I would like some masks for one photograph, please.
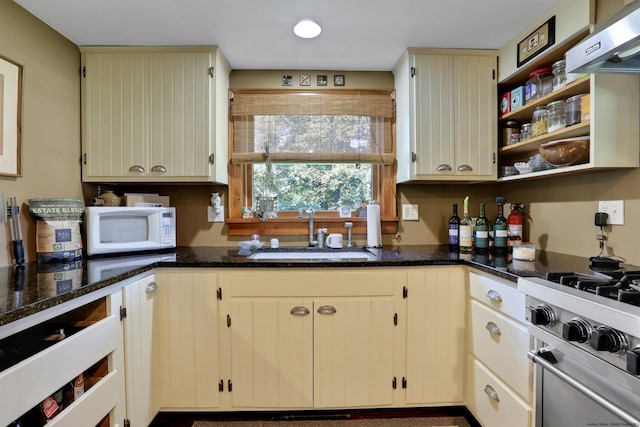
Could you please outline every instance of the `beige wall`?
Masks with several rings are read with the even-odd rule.
[[[0,177],[0,193],[4,193],[6,197],[14,196],[23,210],[20,216],[28,259],[34,259],[34,250],[35,235],[33,223],[27,212],[26,202],[29,198],[42,197],[67,197],[78,198],[82,196],[80,180],[80,95],[79,78],[80,54],[76,46],[10,0],[0,0],[0,55],[23,65],[22,164],[22,177]],[[0,266],[11,264],[9,224],[0,224]]]
[[[526,235],[541,248],[553,251],[589,256],[598,254],[597,229],[593,224],[598,200],[625,200],[625,226],[608,226],[608,253],[623,256],[630,262],[640,266],[640,169],[588,173],[522,182],[496,183],[477,185],[451,184],[400,184],[397,190],[399,203],[410,203],[419,205],[420,221],[400,221],[398,236],[388,235],[383,236],[383,244],[430,244],[447,242],[446,226],[453,202],[461,204],[465,194],[471,195],[471,214],[477,215],[479,202],[485,202],[491,219],[496,215],[495,198],[499,194],[514,202],[524,202],[527,215]],[[95,193],[95,185],[80,185],[80,134],[79,53],[77,47],[8,0],[0,0],[0,53],[25,65],[25,84],[23,126],[23,178],[0,178],[0,192],[17,197],[22,205],[30,197],[83,197],[88,201]],[[230,237],[224,224],[206,222],[206,211],[211,191],[223,192],[223,205],[226,195],[226,186],[203,185],[174,185],[155,186],[103,185],[103,190],[113,189],[119,194],[128,191],[153,191],[171,196],[172,203],[178,210],[178,244],[183,245],[235,245],[243,237]],[[237,71],[232,74],[232,87],[280,87],[280,71]],[[346,89],[363,88],[388,88],[393,83],[390,73],[346,73]],[[21,217],[29,259],[34,260],[35,233],[33,220],[24,213]],[[11,264],[9,244],[6,240],[8,226],[0,234],[0,266]],[[307,236],[280,238],[285,243],[303,243]],[[338,72],[326,71],[330,78],[328,89],[332,89],[332,76]],[[291,71],[296,89],[299,72]],[[315,88],[315,75],[320,73],[312,70],[312,88]],[[356,243],[364,244],[364,236],[356,236]]]

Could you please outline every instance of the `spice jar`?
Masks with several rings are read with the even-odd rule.
[[[531,72],[525,86],[525,103],[526,103],[539,98],[552,92],[553,88],[553,75],[550,68],[543,68]]]
[[[548,111],[546,107],[542,106],[537,106],[534,110],[533,114],[532,123],[532,137],[540,136],[546,134],[548,129]]]
[[[512,135],[518,133],[518,126],[516,122],[514,121],[507,121],[504,125],[502,132],[502,145],[505,146],[510,144],[512,140]]]
[[[522,141],[528,139],[532,137],[532,124],[530,123],[526,123],[521,126],[520,133],[520,140]]]
[[[559,60],[552,65],[553,81],[553,89],[554,91],[566,85],[566,77],[565,60]]]
[[[562,129],[566,126],[565,113],[565,101],[561,100],[551,102],[547,105],[548,113],[548,133],[553,132],[557,130]]]
[[[581,99],[586,94],[581,94],[570,97],[566,101],[565,109],[566,113],[566,126],[571,126],[577,124],[581,122]]]

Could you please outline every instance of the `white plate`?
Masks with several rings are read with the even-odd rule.
[[[257,241],[243,241],[239,242],[239,244],[242,249],[245,249],[254,250],[262,248],[265,244],[267,242]]]

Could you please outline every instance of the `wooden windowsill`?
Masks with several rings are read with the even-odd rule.
[[[234,235],[238,236],[255,234],[270,235],[308,235],[309,231],[309,225],[307,215],[302,219],[298,219],[297,213],[295,217],[291,216],[272,218],[265,222],[260,219],[250,218],[227,218],[226,221],[229,231],[229,235]],[[367,234],[366,218],[353,217],[345,218],[318,215],[314,219],[314,235],[318,228],[327,228],[328,233],[347,233],[343,223],[348,222],[353,222],[352,234]],[[398,217],[393,218],[381,218],[381,230],[383,234],[395,234],[397,230]]]

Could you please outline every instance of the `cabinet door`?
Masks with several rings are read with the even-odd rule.
[[[145,55],[138,53],[105,52],[105,53],[83,53],[82,104],[83,180],[101,177],[118,177],[130,175],[129,168],[135,165],[146,167],[148,160],[147,146],[148,130],[146,124],[146,114],[147,92],[145,76],[148,71],[148,63]]]
[[[163,270],[158,274],[157,319],[155,323],[158,339],[158,353],[154,355],[159,371],[160,407],[164,409],[206,409],[220,407],[218,385],[220,379],[218,345],[217,274],[209,271],[188,271],[184,269],[177,270]]]
[[[215,99],[215,87],[210,71],[213,55],[208,52],[164,52],[149,54],[150,71],[147,77],[149,90],[148,110],[149,128],[149,158],[148,171],[150,176],[181,177],[201,177],[205,178],[209,176],[209,158],[213,134],[213,107],[212,100]]]
[[[314,304],[314,404],[315,408],[340,407],[384,406],[392,404],[394,323],[393,319],[394,307],[393,297],[370,298],[360,298],[316,300]]]
[[[497,115],[495,101],[497,97],[497,83],[496,78],[497,56],[454,56],[455,84],[455,131],[456,149],[455,172],[460,175],[472,175],[478,177],[495,178],[495,163],[497,134],[496,129]]]
[[[410,404],[461,404],[463,400],[463,393],[465,334],[465,287],[464,270],[459,268],[445,268],[431,267],[427,269],[417,269],[408,271],[407,326],[407,379],[406,402]]]
[[[233,407],[262,408],[313,408],[313,307],[311,299],[297,299],[239,298],[231,300],[231,369],[233,382],[232,401]]]
[[[423,54],[415,54],[412,62],[417,74],[412,78],[414,99],[412,117],[415,123],[414,130],[411,140],[415,142],[415,160],[413,164],[415,179],[432,175],[455,175],[455,151],[454,85],[454,64],[453,57],[449,55]]]
[[[123,301],[127,311],[127,316],[123,319],[124,329],[127,415],[132,425],[149,425],[159,410],[157,395],[158,385],[157,381],[159,372],[155,357],[158,353],[157,336],[154,327],[154,320],[156,313],[156,304],[157,292],[155,278],[153,275],[123,287]]]

